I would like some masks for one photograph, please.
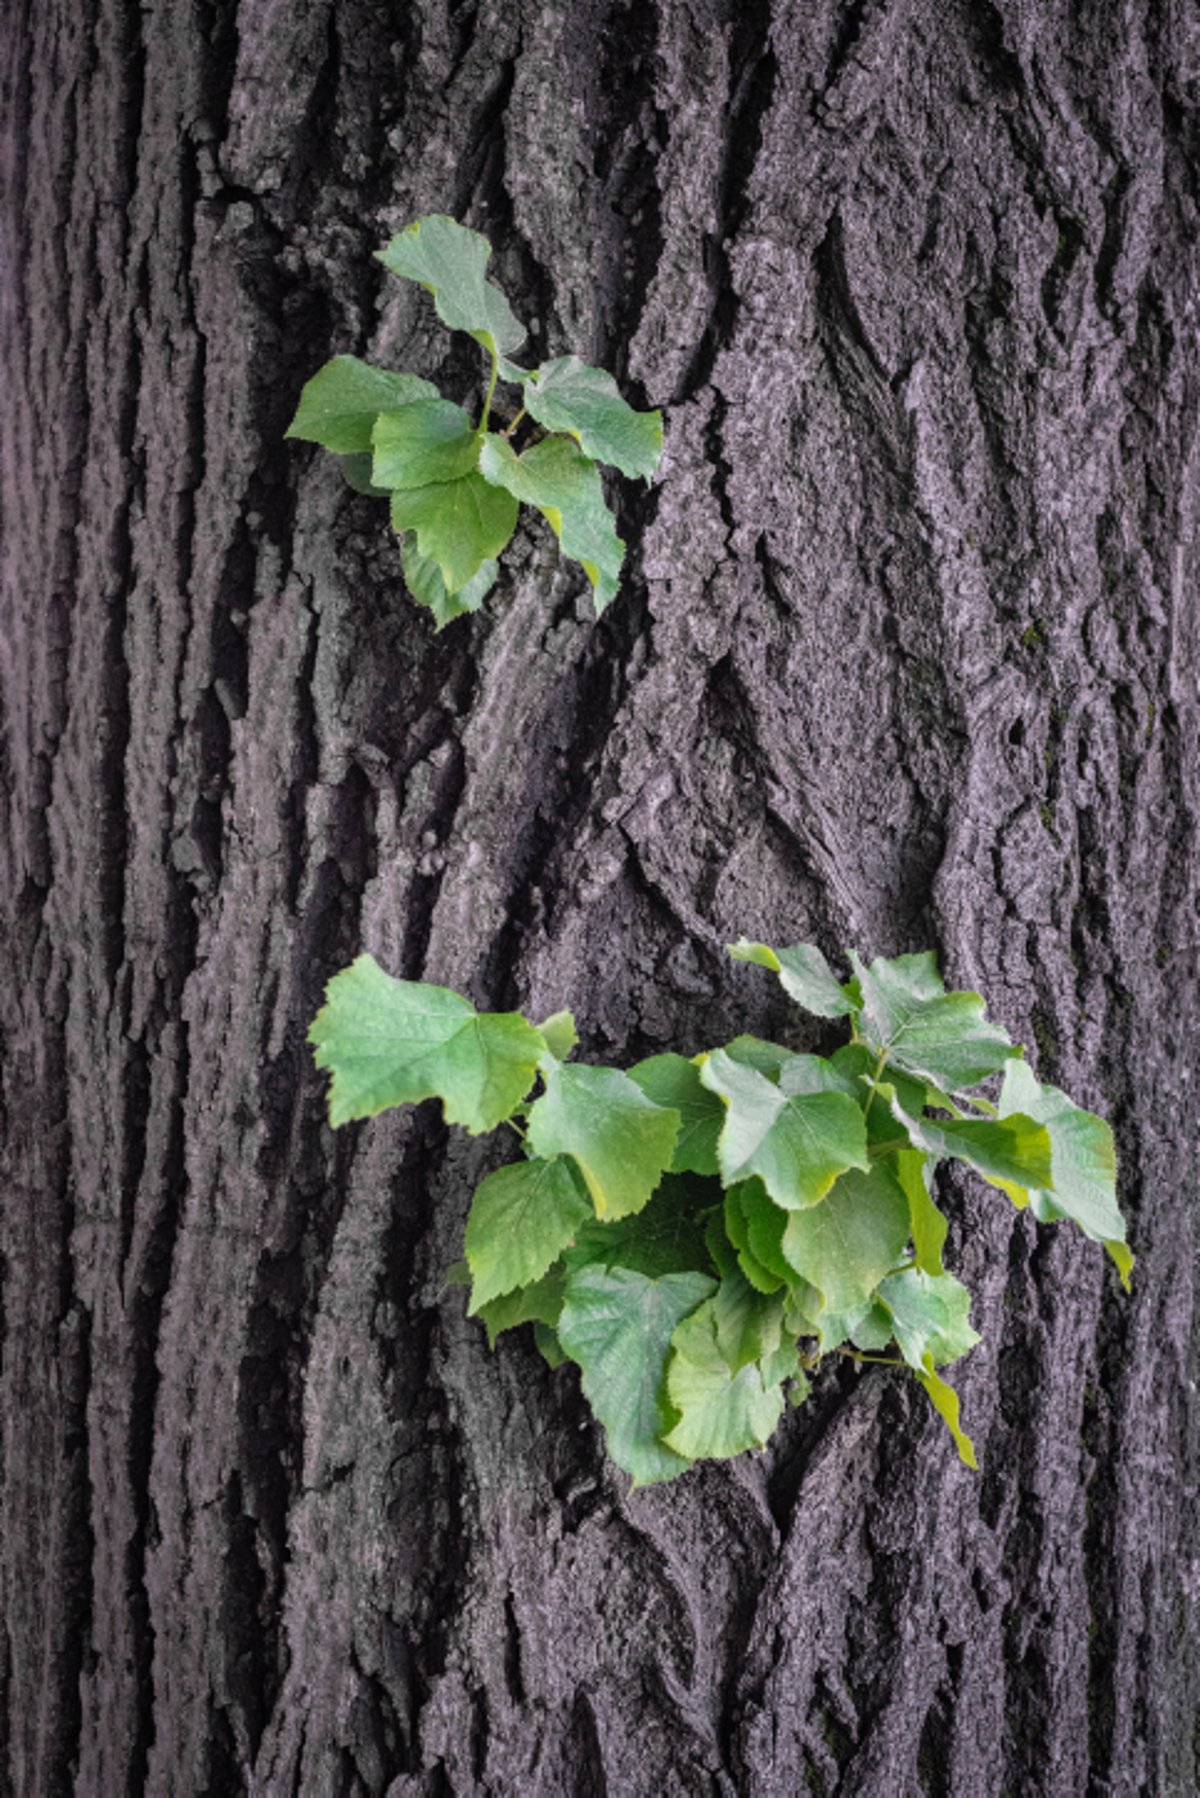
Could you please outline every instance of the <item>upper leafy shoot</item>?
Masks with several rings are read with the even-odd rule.
[[[629,476],[650,476],[662,453],[661,414],[637,411],[624,400],[611,376],[570,356],[555,358],[528,372],[507,359],[527,335],[502,292],[486,275],[492,252],[486,238],[444,215],[429,215],[398,234],[378,255],[390,272],[419,283],[432,294],[438,315],[449,328],[465,331],[483,347],[491,363],[479,423],[421,377],[375,369],[351,356],[337,356],[306,384],[288,435],[319,443],[339,454],[347,480],[358,492],[391,497],[392,522],[402,538],[402,565],[409,592],[432,613],[436,629],[477,608],[497,578],[496,559],[513,536],[520,500],[546,517],[567,555],[583,565],[599,614],[617,593],[624,548],[604,496],[598,465],[607,462]],[[493,399],[499,380],[522,387],[523,405],[503,436],[487,433]],[[508,440],[524,418],[554,434],[533,433],[518,456]]]
[[[826,1353],[884,1361],[914,1374],[970,1467],[975,1451],[961,1424],[958,1396],[937,1371],[973,1348],[969,1293],[942,1264],[948,1224],[934,1197],[935,1170],[947,1159],[971,1168],[1043,1222],[1070,1218],[1107,1249],[1127,1283],[1132,1261],[1115,1195],[1116,1164],[1108,1125],[1036,1079],[975,994],[947,993],[930,954],[873,961],[843,985],[813,945],[778,950],[742,940],[731,954],[774,971],[796,1003],[824,1018],[849,1014],[853,1040],[825,1059],[745,1036],[696,1058],[658,1054],[624,1071],[569,1062],[578,1038],[569,1012],[534,1026],[516,1014],[480,1014],[453,991],[389,979],[367,955],[334,978],[311,1032],[320,1066],[331,1070],[330,1118],[336,1124],[398,1104],[439,1096],[447,1117],[476,1132],[509,1118],[524,1155],[479,1182],[465,1229],[471,1304],[491,1339],[526,1322],[549,1365],[574,1360],[614,1461],[640,1484],[672,1477],[698,1458],[730,1456],[762,1445]],[[1004,1070],[998,1105],[961,1092]],[[419,578],[443,579],[435,562]]]
[[[485,275],[492,251],[487,238],[444,215],[434,214],[418,220],[390,240],[376,255],[392,273],[418,282],[432,294],[439,317],[451,329],[465,331],[495,356],[506,356],[522,344],[527,335],[500,289]]]

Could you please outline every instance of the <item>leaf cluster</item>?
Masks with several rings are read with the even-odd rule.
[[[609,464],[631,477],[651,475],[663,449],[661,415],[628,406],[611,375],[568,354],[526,371],[508,358],[527,336],[500,289],[486,276],[491,250],[486,238],[443,215],[430,215],[402,230],[378,255],[389,271],[426,287],[445,326],[472,335],[488,356],[489,384],[478,422],[418,375],[381,370],[346,354],[330,360],[305,386],[287,436],[317,443],[339,455],[347,478],[358,490],[390,498],[392,522],[401,537],[404,577],[412,597],[432,612],[437,628],[479,607],[498,577],[498,558],[514,534],[521,502],[533,507],[550,523],[564,554],[584,566],[599,614],[617,593],[625,546],[604,497],[599,464]],[[503,432],[488,428],[498,381],[521,387],[521,407]],[[535,428],[519,454],[514,434],[526,418]]]
[[[332,1074],[328,1105],[333,1125],[436,1096],[447,1119],[476,1134],[512,1124],[523,1156],[484,1178],[474,1193],[464,1238],[471,1307],[490,1335],[530,1322],[549,1363],[574,1360],[614,1461],[640,1484],[672,1478],[698,1459],[727,1457],[766,1444],[789,1400],[800,1403],[823,1356],[836,1352],[911,1369],[971,1467],[976,1464],[955,1391],[938,1371],[974,1346],[969,1293],[942,1263],[948,1223],[935,1198],[934,1172],[943,1161],[961,1163],[1044,1223],[1067,1219],[1107,1249],[1127,1286],[1132,1261],[1115,1195],[1116,1162],[1109,1125],[1037,1079],[976,992],[947,992],[931,953],[863,963],[851,953],[852,978],[842,981],[813,945],[780,950],[741,940],[730,953],[774,972],[797,1005],[823,1019],[846,1018],[851,1039],[827,1059],[747,1036],[691,1058],[665,1052],[622,1070],[570,1061],[577,1038],[569,1012],[534,1025],[518,1014],[481,1013],[451,990],[392,979],[366,954],[334,978],[310,1032],[318,1065]]]

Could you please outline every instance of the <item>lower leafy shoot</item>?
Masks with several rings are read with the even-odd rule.
[[[844,983],[811,944],[781,950],[740,942],[733,956],[773,970],[796,1003],[823,1018],[846,1017],[852,1040],[828,1058],[796,1053],[747,1035],[699,1056],[657,1055],[624,1071],[568,1062],[577,1040],[569,1012],[533,1025],[517,1014],[482,1014],[449,989],[392,979],[365,955],[333,979],[309,1035],[330,1075],[329,1114],[334,1125],[428,1097],[440,1097],[446,1118],[479,1135],[508,1120],[525,1154],[479,1183],[467,1222],[463,1278],[489,1338],[528,1323],[548,1363],[575,1362],[614,1461],[640,1485],[671,1478],[699,1459],[730,1457],[766,1444],[789,1403],[802,1403],[821,1358],[834,1353],[912,1371],[969,1467],[977,1464],[954,1388],[939,1374],[980,1340],[969,1322],[970,1295],[941,1261],[947,1226],[933,1194],[938,1163],[960,1161],[1042,1222],[1069,1220],[1106,1249],[1127,1287],[1132,1261],[1115,1193],[1116,1163],[1109,1125],[1035,1077],[1003,1029],[987,1020],[979,994],[946,992],[931,954],[859,963]],[[993,1101],[972,1090],[998,1078]]]

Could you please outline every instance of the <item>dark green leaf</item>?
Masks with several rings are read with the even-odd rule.
[[[438,399],[437,389],[429,382],[413,375],[377,369],[352,356],[339,356],[324,365],[304,386],[297,411],[285,436],[316,443],[343,455],[367,453],[372,450],[372,430],[380,412],[421,400]]]
[[[516,523],[517,507],[513,498],[474,473],[451,481],[442,481],[424,487],[394,491],[392,498],[392,522],[397,531],[415,530],[421,554],[437,563],[449,595],[457,594],[507,545]]]
[[[564,1263],[571,1268],[592,1264],[612,1267],[619,1264],[654,1278],[670,1272],[697,1271],[712,1273],[712,1260],[706,1241],[705,1220],[714,1199],[706,1187],[693,1180],[666,1174],[644,1210],[616,1221],[592,1219],[577,1231],[573,1245],[564,1251]]]
[[[991,1182],[1015,1182],[1027,1186],[1049,1186],[1051,1182],[1051,1140],[1046,1128],[1028,1116],[1015,1112],[1000,1120],[984,1119],[934,1121],[910,1116],[894,1097],[890,1105],[895,1118],[907,1132],[914,1147],[934,1156],[955,1158],[967,1162]]]
[[[718,1175],[716,1145],[726,1113],[721,1101],[702,1084],[696,1063],[677,1054],[664,1053],[640,1062],[629,1069],[629,1076],[654,1103],[676,1110],[681,1116],[682,1126],[672,1163],[674,1173],[692,1172],[704,1176]]]
[[[561,1309],[564,1289],[564,1270],[560,1267],[554,1267],[535,1284],[499,1296],[479,1308],[478,1315],[487,1330],[490,1347],[494,1348],[497,1336],[504,1331],[531,1322],[551,1328],[556,1324]]]
[[[455,481],[477,469],[481,439],[462,407],[441,399],[421,401],[382,413],[375,422],[371,440],[374,453],[372,479],[376,486],[389,489],[420,489],[432,483]]]

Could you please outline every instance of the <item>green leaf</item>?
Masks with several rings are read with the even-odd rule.
[[[1001,1068],[1015,1052],[1007,1032],[986,1020],[984,1000],[975,992],[944,993],[933,955],[905,956],[889,961],[877,959],[867,968],[850,952],[863,999],[862,1034],[888,1053],[889,1064],[912,1075],[952,1089],[973,1086]]]
[[[332,451],[345,455],[371,452],[374,423],[381,412],[414,402],[439,398],[435,386],[418,376],[374,368],[353,356],[337,356],[323,366],[303,387],[297,411],[285,435],[289,438],[315,442]]]
[[[465,1234],[466,1255],[474,1279],[470,1311],[477,1312],[487,1301],[540,1279],[574,1238],[577,1229],[593,1215],[591,1205],[571,1162],[561,1157],[551,1161],[524,1160],[502,1168],[486,1177],[475,1190]]]
[[[420,553],[437,563],[449,595],[454,595],[467,586],[489,560],[499,555],[510,539],[516,524],[517,506],[512,497],[489,483],[478,473],[470,473],[456,480],[439,482],[419,488],[398,490],[392,494],[392,521],[396,531],[416,530]]]
[[[961,1459],[970,1468],[977,1469],[978,1465],[972,1440],[960,1429],[960,1408],[958,1396],[954,1389],[937,1374],[931,1360],[927,1358],[924,1370],[916,1370],[916,1377],[924,1388],[935,1409],[946,1424],[955,1441]]]
[[[766,1443],[785,1408],[781,1381],[796,1364],[796,1351],[792,1345],[789,1357],[772,1356],[769,1371],[756,1362],[731,1370],[718,1342],[718,1324],[713,1300],[708,1300],[674,1329],[666,1381],[670,1400],[679,1415],[664,1442],[686,1458],[727,1458]]]
[[[848,1167],[869,1168],[864,1115],[853,1099],[843,1092],[818,1092],[791,1096],[755,1070],[741,1065],[719,1049],[701,1060],[702,1084],[718,1094],[728,1109],[717,1152],[726,1183],[758,1175],[776,1202],[789,1210],[814,1205],[824,1198],[839,1174]],[[781,1078],[787,1080],[786,1064]]]
[[[794,1053],[777,1045],[751,1035],[743,1034],[724,1045],[723,1053],[739,1065],[751,1068],[778,1084],[784,1066],[794,1058]]]
[[[655,1278],[667,1273],[689,1271],[712,1272],[712,1258],[706,1241],[705,1216],[712,1201],[709,1192],[693,1180],[666,1174],[648,1204],[637,1213],[613,1222],[593,1218],[578,1230],[573,1245],[564,1251],[564,1263],[570,1268],[593,1264],[608,1266],[621,1265]]]
[[[687,1459],[664,1445],[661,1438],[672,1421],[664,1390],[664,1372],[672,1334],[684,1317],[712,1293],[716,1282],[697,1272],[673,1273],[654,1280],[629,1269],[588,1266],[570,1273],[557,1328],[562,1349],[581,1367],[583,1390],[596,1416],[605,1427],[610,1457],[640,1485],[670,1478],[687,1468]]]
[[[1045,1186],[1051,1185],[1051,1139],[1046,1128],[1029,1116],[1015,1112],[1000,1120],[983,1119],[934,1121],[910,1116],[895,1098],[890,1105],[894,1116],[907,1132],[913,1146],[929,1154],[965,1161],[990,1181]]]
[[[375,422],[371,440],[374,452],[372,479],[376,486],[389,489],[417,489],[435,483],[455,481],[477,469],[481,439],[465,409],[441,398],[417,402],[381,414]]]
[[[568,1010],[560,1010],[541,1022],[538,1026],[550,1052],[556,1060],[565,1061],[569,1058],[579,1041],[573,1013]]]
[[[593,587],[596,613],[601,613],[617,593],[625,545],[616,532],[614,517],[605,502],[598,468],[570,439],[555,437],[534,444],[519,458],[502,436],[486,435],[478,464],[482,475],[497,488],[541,511],[558,537],[564,554],[582,564]]]
[[[1010,1121],[1018,1110],[1043,1123],[1050,1138],[1053,1192],[1032,1186],[1027,1180],[1019,1183],[1040,1222],[1067,1219],[1076,1223],[1088,1238],[1102,1243],[1116,1267],[1127,1290],[1134,1258],[1125,1241],[1126,1226],[1116,1200],[1116,1157],[1111,1129],[1103,1119],[1078,1107],[1056,1087],[1040,1084],[1025,1062],[1013,1061],[1008,1064],[1000,1099],[1000,1114]]]
[[[935,1163],[921,1151],[908,1149],[896,1152],[892,1164],[898,1181],[909,1201],[910,1227],[917,1266],[925,1273],[938,1277],[944,1273],[942,1253],[948,1229],[947,1220],[933,1201],[929,1185],[929,1176]]]
[[[533,1319],[533,1331],[536,1346],[551,1370],[555,1370],[566,1363],[567,1358],[561,1346],[556,1330],[542,1319]]]
[[[438,315],[450,329],[462,329],[494,355],[505,356],[523,342],[527,333],[515,316],[502,292],[485,275],[492,251],[486,238],[444,215],[431,215],[416,221],[396,236],[376,255],[392,273],[418,282],[432,293]]]
[[[790,1213],[784,1210],[773,1201],[761,1180],[754,1177],[729,1187],[726,1197],[726,1216],[731,1201],[737,1204],[744,1224],[745,1240],[758,1265],[766,1270],[777,1280],[789,1282],[795,1278],[795,1272],[783,1251],[783,1241]]]
[[[404,1104],[440,1097],[447,1122],[463,1124],[474,1135],[491,1129],[511,1114],[530,1089],[545,1047],[542,1037],[518,1014],[477,1013],[468,1001],[447,988],[393,979],[366,953],[328,982],[325,1003],[308,1030],[318,1068],[332,1072],[328,1113],[333,1127]]]
[[[743,939],[728,948],[734,960],[757,964],[778,974],[785,990],[792,999],[810,1013],[831,1018],[846,1015],[853,1009],[851,998],[833,973],[820,949],[813,945],[803,944],[779,950]]]
[[[389,490],[376,487],[371,478],[373,455],[369,452],[338,455],[338,460],[343,476],[349,486],[356,492],[369,497],[389,498]]]
[[[737,1267],[730,1273],[723,1272],[717,1291],[711,1300],[717,1344],[725,1361],[733,1372],[777,1351],[783,1337],[784,1299],[781,1293],[765,1295],[758,1292]]]
[[[851,1170],[843,1173],[820,1205],[790,1213],[782,1243],[783,1252],[793,1269],[820,1290],[830,1312],[841,1312],[866,1303],[882,1279],[894,1269],[906,1246],[909,1233],[909,1203],[895,1178],[881,1163],[867,1173]]]
[[[572,1156],[586,1181],[598,1217],[617,1219],[641,1210],[670,1166],[682,1121],[677,1111],[656,1106],[626,1074],[613,1069],[560,1063],[547,1056],[540,1066],[546,1089],[529,1110],[528,1143],[533,1153],[548,1159],[563,1153]]]
[[[401,540],[402,565],[406,584],[413,598],[432,612],[437,631],[461,615],[477,611],[498,577],[498,563],[493,559],[486,560],[468,582],[453,594],[448,593],[439,563],[422,554],[414,534],[406,531]]]
[[[777,1273],[761,1262],[751,1246],[748,1221],[742,1206],[743,1187],[736,1185],[726,1192],[723,1213],[724,1233],[734,1249],[739,1269],[755,1290],[762,1294],[771,1294],[786,1286],[791,1269]]]
[[[640,1062],[629,1069],[629,1076],[654,1103],[677,1111],[683,1121],[671,1168],[672,1172],[714,1176],[718,1175],[717,1140],[726,1114],[721,1101],[702,1084],[696,1063],[677,1054],[664,1053]]]
[[[628,477],[650,476],[661,457],[663,436],[660,412],[637,412],[622,397],[612,376],[570,355],[547,362],[525,378],[524,405],[531,417],[552,432],[565,432],[577,439],[587,457],[615,466]]]
[[[565,1277],[562,1267],[553,1267],[536,1283],[504,1294],[479,1307],[477,1314],[487,1330],[490,1348],[494,1348],[497,1336],[504,1331],[531,1322],[551,1328],[556,1324],[562,1306]]]
[[[949,1273],[933,1278],[912,1267],[885,1279],[878,1288],[878,1298],[891,1318],[892,1332],[905,1360],[917,1371],[924,1369],[928,1357],[935,1366],[950,1363],[967,1353],[980,1339],[969,1322],[970,1293]]]

